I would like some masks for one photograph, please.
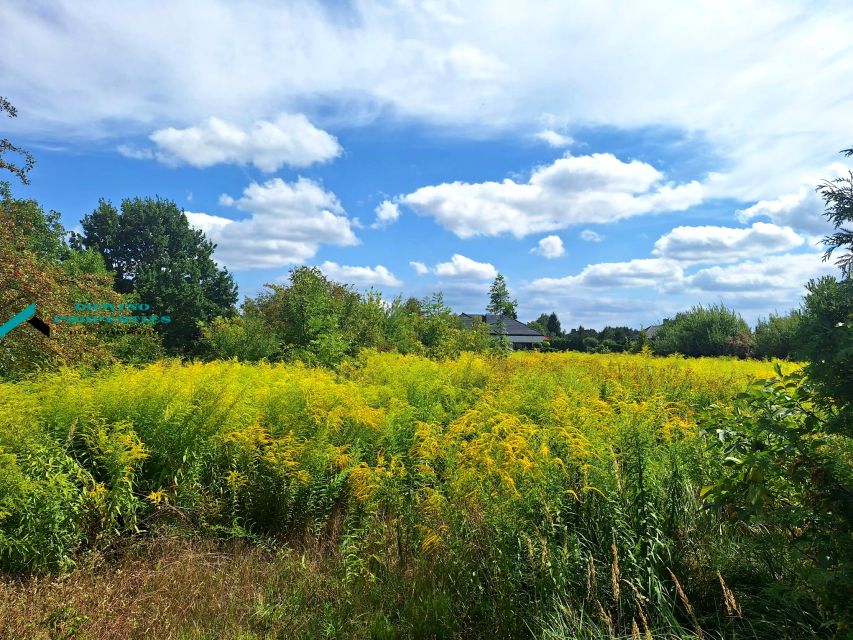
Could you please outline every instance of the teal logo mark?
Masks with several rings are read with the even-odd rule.
[[[49,332],[48,326],[40,327],[44,324],[40,319],[35,318],[36,304],[32,303],[3,324],[0,328],[0,339],[14,329],[23,323],[28,322],[44,333],[46,328]]]

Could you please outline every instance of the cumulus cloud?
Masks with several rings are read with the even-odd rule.
[[[320,266],[321,271],[331,279],[343,283],[371,286],[400,287],[403,283],[392,274],[386,267],[379,265],[374,267],[341,265],[330,261],[325,261]]]
[[[730,262],[768,253],[781,253],[802,245],[805,240],[789,227],[783,227],[768,223],[756,222],[749,228],[744,229],[715,226],[679,226],[657,240],[654,245],[653,254],[662,258],[666,258],[686,263]]]
[[[394,222],[399,218],[400,214],[398,206],[391,201],[385,200],[375,208],[376,219],[372,226],[374,228],[381,228]]]
[[[203,230],[210,239],[217,243],[216,256],[219,261],[233,269],[269,268],[302,263],[315,255],[322,243],[345,246],[358,244],[351,222],[334,194],[325,190],[316,182],[302,177],[292,184],[276,178],[260,184],[251,183],[237,199],[225,194],[219,200],[223,206],[234,207],[249,214],[249,218],[237,220],[195,212],[187,215],[192,225]]]
[[[316,127],[302,114],[291,114],[283,113],[273,121],[259,120],[247,129],[212,116],[198,125],[180,129],[170,127],[155,131],[150,137],[157,147],[156,158],[165,164],[174,165],[186,164],[200,168],[226,163],[244,165],[252,164],[262,171],[273,172],[284,166],[303,167],[319,162],[327,161],[340,155],[341,148],[335,137]]]
[[[838,273],[832,264],[821,261],[821,253],[803,253],[764,257],[759,260],[747,260],[731,266],[715,266],[703,269],[685,279],[684,284],[687,289],[694,291],[724,293],[763,293],[777,297],[790,297],[790,292],[801,292],[809,279]]]
[[[562,239],[558,236],[554,235],[549,235],[539,240],[538,245],[531,250],[531,252],[536,253],[550,259],[556,258],[565,255],[565,249]]]
[[[738,218],[742,223],[758,217],[766,218],[777,224],[784,225],[812,234],[824,234],[829,232],[832,227],[823,214],[825,207],[824,202],[812,186],[803,185],[797,193],[786,194],[770,200],[762,200],[747,208],[737,212]]]
[[[401,197],[399,201],[410,207],[418,214],[433,217],[440,224],[462,238],[484,235],[491,236],[507,233],[520,237],[533,233],[558,230],[571,225],[593,222],[604,223],[648,213],[684,210],[703,201],[703,187],[696,181],[679,185],[665,184],[663,174],[649,164],[635,160],[624,162],[608,152],[583,156],[567,155],[546,166],[536,169],[525,184],[507,178],[502,182],[465,183],[455,182],[424,187]]]
[[[172,3],[167,14],[146,3],[132,8],[106,0],[79,3],[57,0],[32,11],[30,3],[1,3],[0,78],[22,114],[12,129],[58,138],[130,135],[168,126],[190,126],[211,115],[211,104],[224,120],[256,119],[318,103],[325,119],[357,125],[389,113],[471,131],[529,128],[544,111],[558,119],[628,129],[665,124],[677,130],[702,132],[716,155],[728,161],[718,191],[746,200],[772,199],[835,158],[839,140],[849,136],[853,97],[846,88],[853,69],[845,35],[853,29],[853,7],[837,3],[817,8],[802,0],[783,4],[751,3],[734,11],[725,3],[667,3],[652,22],[642,2],[623,7],[617,21],[606,4],[588,3],[567,12],[558,2],[521,12],[515,2],[487,0],[453,3],[289,3],[216,1]],[[560,67],[560,83],[554,83],[554,60],[571,61]]]
[[[570,136],[558,132],[551,129],[545,129],[535,134],[535,137],[547,143],[549,146],[558,148],[570,146],[574,143],[574,139]]]
[[[429,269],[423,262],[415,261],[410,261],[409,264],[415,271],[419,275],[424,275],[429,273]]]
[[[636,259],[624,262],[601,263],[588,265],[579,274],[556,278],[540,278],[531,282],[527,287],[532,291],[552,291],[559,288],[572,288],[587,287],[596,288],[613,287],[662,287],[683,280],[683,269],[677,262],[655,258],[650,259]]]
[[[489,263],[484,263],[475,261],[461,254],[454,254],[449,262],[438,263],[434,269],[434,273],[439,276],[463,280],[486,280],[495,278],[497,275],[497,271],[493,265]]]

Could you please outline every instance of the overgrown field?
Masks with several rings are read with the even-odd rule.
[[[752,378],[772,375],[772,363],[718,359],[651,358],[642,355],[514,354],[504,359],[470,355],[441,363],[418,357],[368,352],[336,372],[286,365],[163,362],[141,369],[118,367],[88,375],[69,370],[31,382],[0,385],[0,564],[6,574],[0,593],[0,637],[183,637],[494,638],[807,637],[814,612],[785,605],[787,592],[797,589],[784,547],[773,548],[746,525],[726,525],[702,504],[702,488],[714,482],[723,462],[708,452],[696,418],[709,403],[728,403]]]

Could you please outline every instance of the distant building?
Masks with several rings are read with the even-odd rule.
[[[657,333],[662,327],[664,325],[652,325],[644,329],[647,339],[653,339]]]
[[[544,342],[546,338],[544,334],[517,320],[507,317],[503,317],[503,332],[515,350],[531,349],[533,345]],[[469,314],[463,313],[458,316],[466,328],[471,328],[475,320],[479,320],[487,324],[491,335],[496,336],[500,335],[499,322],[499,316],[491,314]]]

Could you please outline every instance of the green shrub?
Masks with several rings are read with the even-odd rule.
[[[665,320],[652,341],[652,346],[655,352],[661,355],[667,355],[678,353],[688,356],[734,356],[745,357],[749,355],[751,344],[749,327],[739,314],[723,305],[712,305],[708,307],[698,305],[685,312],[680,312],[672,320]]]

